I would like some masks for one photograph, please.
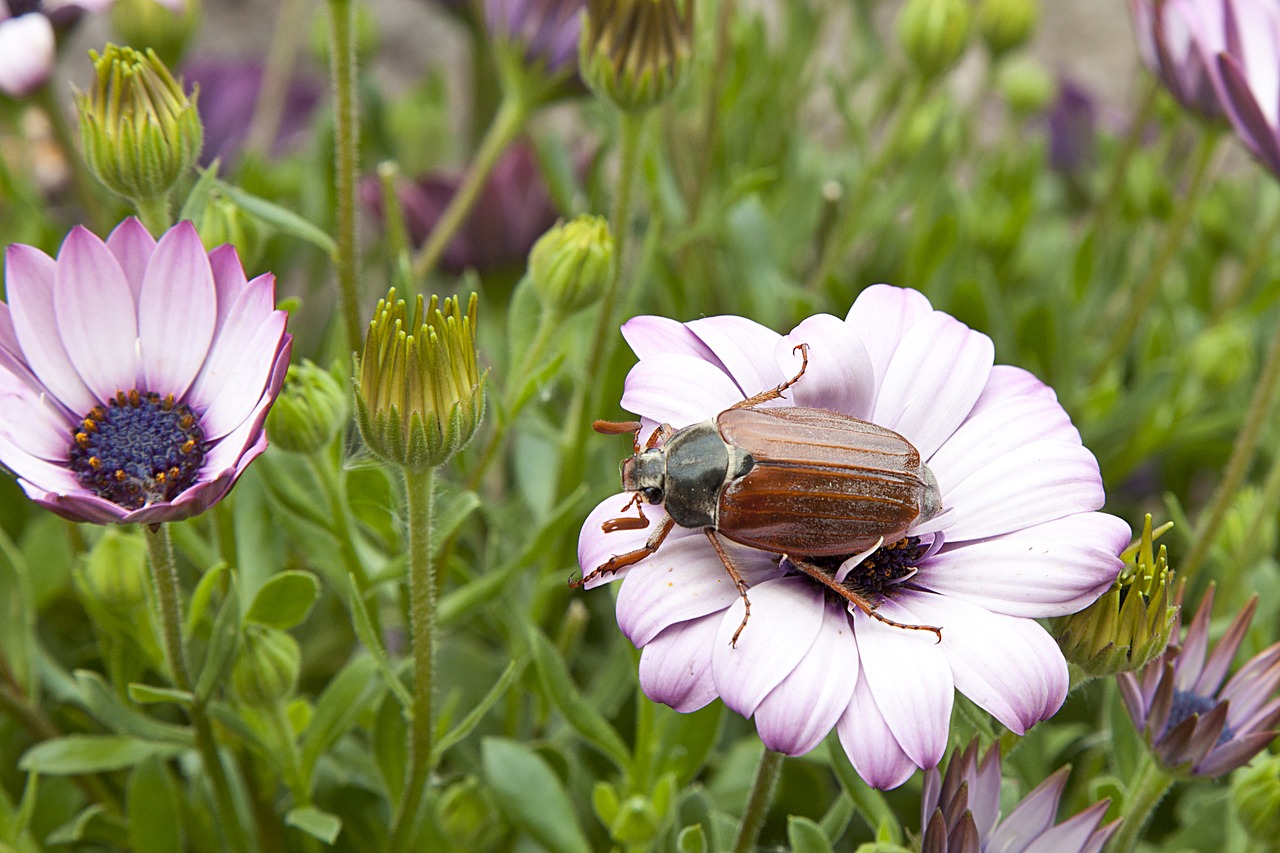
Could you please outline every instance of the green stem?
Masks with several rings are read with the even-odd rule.
[[[283,702],[276,701],[265,713],[279,743],[279,748],[283,753],[285,765],[285,780],[293,799],[293,807],[304,808],[311,805],[311,800],[308,782],[304,777],[296,739]],[[305,833],[299,833],[305,850],[316,853],[320,850],[319,842],[315,837]]]
[[[302,38],[309,29],[298,26],[297,21],[307,20],[307,0],[282,0],[267,56],[257,100],[244,147],[250,151],[269,154],[278,136],[293,70]]]
[[[394,264],[399,265],[403,258],[409,258],[408,236],[396,188],[400,174],[399,165],[392,161],[384,161],[377,166],[377,173],[379,178],[387,239],[388,250]]]
[[[1165,234],[1165,238],[1145,277],[1122,307],[1122,321],[1110,339],[1103,356],[1095,367],[1092,382],[1098,383],[1107,371],[1126,351],[1148,307],[1159,289],[1169,265],[1182,247],[1185,235],[1203,193],[1207,188],[1207,179],[1214,153],[1222,136],[1217,131],[1206,131],[1200,137],[1193,159],[1192,176],[1185,196],[1176,207],[1176,213]]]
[[[647,113],[620,112],[620,145],[618,183],[611,214],[611,229],[614,237],[616,262],[605,288],[585,364],[588,370],[603,369],[612,353],[617,322],[616,313],[621,281],[626,268],[629,225],[635,176],[638,169]],[[588,403],[595,409],[603,392],[604,383],[579,382],[576,388],[568,410],[565,431],[566,440],[562,457],[565,463],[561,473],[559,495],[564,497],[581,482],[585,455],[581,452],[589,425],[584,416]]]
[[[358,349],[363,336],[363,325],[360,312],[357,275],[358,261],[355,200],[358,147],[357,106],[355,98],[356,82],[356,64],[353,31],[353,5],[351,0],[328,0],[331,26],[331,72],[335,113],[335,147],[337,186],[337,251],[336,262],[344,326],[349,350]]]
[[[1266,228],[1252,243],[1250,250],[1243,263],[1232,287],[1227,291],[1222,300],[1212,313],[1212,321],[1216,322],[1225,317],[1227,313],[1235,307],[1244,296],[1251,282],[1266,261],[1275,256],[1274,244],[1280,236],[1280,206]]]
[[[869,199],[877,178],[893,158],[903,139],[910,124],[910,120],[922,102],[928,87],[918,81],[913,84],[896,115],[894,123],[876,154],[859,176],[857,188],[842,206],[837,218],[821,248],[819,259],[808,278],[806,287],[810,294],[816,294],[825,283],[847,242],[855,236],[854,232],[861,213]]]
[[[413,850],[416,821],[425,791],[433,740],[432,701],[435,630],[435,590],[433,557],[431,545],[434,534],[434,468],[421,472],[405,471],[409,542],[409,579],[411,630],[411,647],[413,654],[413,718],[410,722],[408,781],[392,825],[387,851]]]
[[[136,209],[142,223],[152,235],[157,237],[165,232],[172,224],[172,215],[168,194],[148,199],[138,198],[133,200]]]
[[[522,130],[529,112],[529,102],[522,89],[514,87],[505,94],[461,185],[453,196],[422,247],[414,258],[413,273],[417,281],[425,280],[434,270],[446,249],[463,225],[478,199],[488,178],[501,155]]]
[[[1207,557],[1215,534],[1219,530],[1233,499],[1243,482],[1249,467],[1254,460],[1260,436],[1267,422],[1280,382],[1280,331],[1276,331],[1266,361],[1222,479],[1214,493],[1208,508],[1201,516],[1196,525],[1192,548],[1181,567],[1182,577],[1191,579]]]
[[[735,853],[752,853],[756,848],[756,844],[768,813],[780,774],[784,758],[784,754],[765,749],[763,753],[745,809],[733,849]]]
[[[1110,853],[1129,853],[1137,843],[1141,831],[1155,808],[1173,783],[1174,777],[1166,772],[1147,752],[1128,788],[1124,808],[1125,817],[1109,848]]]
[[[193,697],[188,713],[195,733],[196,746],[201,756],[205,771],[212,781],[218,818],[229,847],[234,850],[248,849],[234,803],[231,787],[219,754],[211,722],[206,712],[203,699],[195,694],[187,663],[182,627],[183,619],[180,585],[168,528],[164,524],[144,527],[162,633],[162,643],[174,685],[180,690],[192,693]]]

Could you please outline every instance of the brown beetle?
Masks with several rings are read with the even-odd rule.
[[[634,454],[622,464],[623,487],[635,495],[624,511],[635,506],[639,517],[621,517],[602,524],[604,532],[648,527],[638,502],[663,505],[665,514],[642,548],[612,557],[573,585],[636,563],[657,551],[674,525],[703,530],[736,585],[745,605],[744,619],[732,638],[734,644],[751,614],[747,586],[717,537],[783,556],[788,563],[877,620],[897,627],[931,631],[941,639],[940,627],[901,624],[879,615],[862,590],[836,579],[831,558],[846,557],[900,541],[914,524],[936,517],[943,510],[937,481],[909,440],[892,430],[857,418],[822,409],[798,407],[758,408],[761,403],[778,398],[805,374],[809,347],[801,344],[801,370],[787,382],[739,402],[710,420],[677,430],[661,424],[642,449],[638,441],[641,423],[596,421],[593,428],[604,434],[634,433]]]

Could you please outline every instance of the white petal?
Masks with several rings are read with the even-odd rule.
[[[895,788],[906,782],[918,767],[903,750],[878,707],[865,678],[859,678],[851,702],[837,724],[837,730],[841,743],[859,775],[871,786],[881,789]]]
[[[774,355],[779,371],[789,377],[795,375],[803,361],[795,348],[803,344],[808,346],[809,363],[804,375],[786,394],[794,405],[827,409],[863,419],[871,418],[876,392],[874,367],[861,340],[846,323],[831,315],[821,314],[805,320],[775,345]]]
[[[717,697],[714,680],[712,676],[712,654],[720,620],[718,616],[712,615],[670,626],[644,647],[639,664],[639,679],[642,689],[651,700],[665,704],[683,713],[694,711],[708,704]]]
[[[622,408],[661,423],[667,423],[678,429],[713,417],[744,398],[734,382],[718,368],[705,361],[688,355],[670,354],[643,359],[629,372],[621,402]]]

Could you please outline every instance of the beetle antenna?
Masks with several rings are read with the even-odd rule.
[[[773,388],[759,393],[740,401],[729,407],[731,409],[752,408],[770,400],[779,399],[784,399],[784,392],[796,383],[804,374],[807,369],[809,344],[805,343],[800,343],[792,351],[800,351],[802,359],[801,367],[795,376]]]

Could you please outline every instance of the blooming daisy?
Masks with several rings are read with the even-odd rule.
[[[292,341],[285,331],[286,313],[274,309],[274,277],[268,273],[248,281],[233,246],[226,245],[206,253],[191,222],[179,223],[157,241],[132,217],[119,225],[105,242],[80,226],[67,236],[55,260],[32,246],[10,245],[6,253],[5,282],[7,304],[0,302],[0,463],[14,474],[31,500],[72,521],[157,524],[199,514],[225,496],[244,469],[267,445],[262,423],[284,380]]]
[[[810,317],[784,337],[742,317],[711,317],[683,324],[661,317],[637,317],[622,332],[640,359],[627,378],[622,407],[642,417],[642,439],[663,422],[677,429],[709,419],[745,398],[774,387],[798,373],[800,344],[808,345],[808,370],[784,395],[763,405],[823,408],[884,426],[909,440],[936,478],[942,509],[908,529],[901,540],[844,562],[834,575],[876,604],[876,619],[806,576],[790,571],[780,555],[720,540],[749,588],[750,616],[735,644],[730,642],[743,622],[746,604],[702,529],[675,528],[655,554],[615,573],[589,576],[587,587],[621,579],[616,613],[620,628],[642,652],[638,675],[648,697],[687,712],[718,698],[743,716],[752,716],[767,748],[794,756],[814,748],[834,726],[857,771],[871,784],[884,788],[900,785],[917,768],[936,767],[944,752],[956,688],[1019,735],[1060,708],[1069,683],[1066,663],[1056,643],[1034,619],[1076,612],[1105,592],[1122,567],[1117,556],[1131,538],[1126,523],[1096,511],[1105,502],[1098,466],[1051,390],[1024,369],[993,365],[993,342],[931,306],[917,291],[877,285],[862,292],[844,321],[828,314]],[[602,501],[584,522],[578,558],[585,577],[614,556],[640,548],[653,529],[613,523],[633,496],[623,493]],[[662,506],[643,504],[640,509],[652,523],[662,518]],[[939,633],[895,627],[882,620],[941,629]]]

